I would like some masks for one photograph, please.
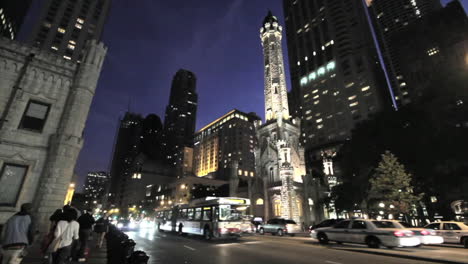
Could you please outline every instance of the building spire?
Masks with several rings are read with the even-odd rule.
[[[290,119],[287,95],[287,91],[284,72],[284,65],[281,42],[282,36],[282,26],[278,24],[278,19],[269,11],[263,22],[260,32],[260,37],[262,41],[265,68],[264,72],[265,84],[265,115],[266,121],[274,119]]]

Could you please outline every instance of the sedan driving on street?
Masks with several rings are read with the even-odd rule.
[[[460,244],[464,245],[465,248],[468,248],[468,225],[462,222],[448,221],[444,221],[440,222],[436,222],[430,224],[424,227],[426,228],[435,230],[436,234],[443,237],[445,243],[449,243]]]
[[[282,236],[286,234],[292,236],[293,236],[298,233],[302,232],[301,226],[294,221],[280,218],[276,218],[274,219],[270,219],[266,224],[259,226],[259,233],[262,235],[266,233],[270,233],[274,235]]]
[[[432,229],[424,228],[413,227],[409,224],[405,222],[399,222],[402,226],[413,232],[415,237],[417,237],[420,241],[422,245],[429,245],[440,244],[444,243],[444,240],[442,236],[437,235],[436,231]]]
[[[412,247],[420,245],[420,240],[414,236],[412,231],[406,229],[397,222],[388,220],[352,219],[354,220],[344,220],[331,227],[319,228],[311,231],[311,237],[318,240],[322,244],[326,244],[330,241],[334,241],[338,243],[355,243],[366,244],[371,248],[378,248],[382,245],[388,248],[401,247]]]

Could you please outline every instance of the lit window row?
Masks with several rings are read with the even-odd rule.
[[[333,71],[335,69],[336,65],[334,61],[332,61],[323,66],[319,67],[317,70],[310,73],[306,76],[302,77],[300,81],[301,86],[307,85],[309,82],[313,81],[329,72]]]
[[[254,176],[254,172],[252,171],[244,170],[244,171],[240,169],[238,171],[238,175],[243,176],[241,175],[246,176],[254,177],[252,176]]]
[[[437,47],[433,47],[435,48],[432,48],[428,50],[427,49],[427,53],[430,57],[431,56],[435,55],[439,53],[439,49]]]

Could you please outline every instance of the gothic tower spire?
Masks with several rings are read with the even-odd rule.
[[[260,32],[260,37],[262,42],[264,58],[265,100],[265,117],[267,122],[273,119],[290,119],[289,112],[287,95],[287,91],[284,72],[284,65],[281,42],[282,36],[282,26],[280,26],[276,17],[269,11],[263,22]]]

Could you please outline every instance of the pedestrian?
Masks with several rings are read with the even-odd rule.
[[[34,235],[34,230],[32,218],[30,214],[32,208],[32,204],[28,203],[24,203],[21,207],[20,211],[8,219],[6,223],[3,228],[0,242],[2,246],[3,256],[2,264],[20,264],[25,254],[25,248],[33,243]]]
[[[109,227],[109,221],[107,216],[106,216],[99,218],[95,225],[94,230],[97,234],[98,241],[97,242],[97,247],[100,248],[102,247],[103,241],[105,236],[108,231]]]
[[[73,240],[79,240],[79,225],[77,221],[77,215],[76,210],[68,208],[64,210],[63,219],[58,222],[54,232],[54,240],[50,245],[55,247],[49,250],[53,252],[53,264],[63,264],[67,262],[71,254],[71,248]]]
[[[46,261],[43,263],[52,263],[52,254],[47,250],[54,239],[54,234],[57,224],[60,220],[64,220],[64,212],[62,208],[59,209],[55,210],[53,214],[49,217],[50,223],[50,227],[48,232],[44,237],[41,243],[41,245],[40,249],[43,256]]]
[[[79,233],[79,237],[80,237],[79,241],[78,256],[78,262],[84,262],[86,261],[85,254],[86,249],[87,251],[88,245],[88,241],[90,237],[95,220],[91,214],[90,215],[91,210],[90,209],[86,209],[82,215],[78,218],[78,222],[80,226]]]

